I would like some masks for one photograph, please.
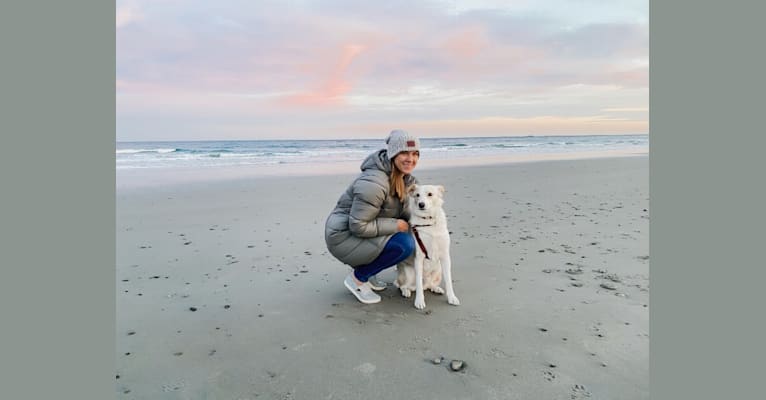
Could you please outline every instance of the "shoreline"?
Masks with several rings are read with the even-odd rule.
[[[288,164],[228,167],[168,168],[127,169],[116,170],[116,190],[121,190],[176,185],[208,183],[216,181],[232,181],[262,178],[354,175],[359,173],[359,165],[362,160],[319,164]],[[499,165],[506,165],[552,161],[583,160],[649,156],[649,151],[643,152],[617,150],[605,152],[584,152],[518,155],[510,156],[492,156],[479,159],[466,157],[450,159],[421,159],[418,167],[418,171]]]

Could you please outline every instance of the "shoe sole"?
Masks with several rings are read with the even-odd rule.
[[[351,287],[348,282],[344,280],[344,286],[346,286],[348,290],[350,290],[353,295],[361,302],[365,304],[374,304],[380,302],[380,299],[376,300],[368,300],[370,301],[365,300],[358,294],[356,289]]]
[[[369,284],[371,289],[375,291],[382,291],[386,289],[387,287],[382,286],[378,286],[374,285],[368,281]]]

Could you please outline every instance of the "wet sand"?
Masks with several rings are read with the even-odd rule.
[[[163,186],[119,188],[117,192],[116,371],[115,389],[119,398],[174,399],[335,399],[370,398],[443,399],[649,399],[649,220],[648,157],[640,156],[416,170],[420,182],[446,186],[445,205],[452,237],[453,278],[461,306],[450,306],[443,296],[426,293],[426,310],[418,310],[392,286],[382,292],[381,304],[362,305],[341,284],[350,269],[333,258],[324,247],[323,226],[325,218],[356,172],[321,176],[251,177]],[[454,373],[448,366],[451,360],[463,360],[466,368]],[[381,273],[383,280],[393,281],[394,269]]]

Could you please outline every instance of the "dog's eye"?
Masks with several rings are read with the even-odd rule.
[[[420,194],[418,193],[417,192],[416,197],[420,197]]]
[[[428,193],[428,196],[431,197],[432,195],[432,193]]]

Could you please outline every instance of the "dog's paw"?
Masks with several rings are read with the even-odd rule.
[[[419,297],[417,295],[414,304],[414,306],[418,309],[424,309],[426,305],[423,297]]]
[[[460,301],[454,294],[450,296],[448,294],[448,302],[449,304],[457,306],[460,305]]]
[[[411,291],[408,289],[404,288],[400,288],[401,292],[403,297],[408,298],[411,296]]]
[[[443,294],[444,292],[444,291],[440,286],[436,286],[429,289],[434,293],[439,294]]]

